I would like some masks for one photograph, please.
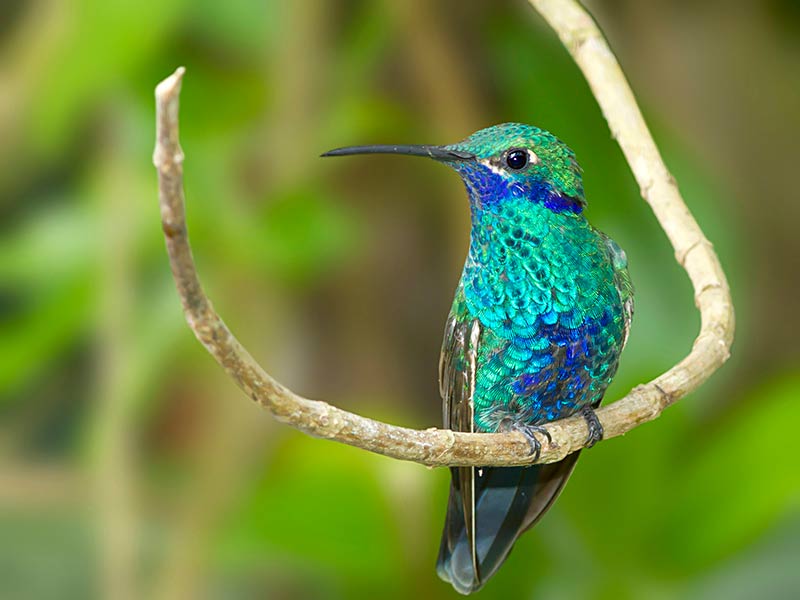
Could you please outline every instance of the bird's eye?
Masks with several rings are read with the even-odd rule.
[[[509,151],[506,157],[506,163],[509,168],[516,170],[524,168],[528,163],[528,155],[527,151],[520,149],[514,149]]]

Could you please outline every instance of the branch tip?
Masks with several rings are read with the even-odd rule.
[[[172,96],[176,96],[180,93],[180,89],[183,77],[185,73],[186,68],[182,66],[177,68],[175,72],[166,78],[157,85],[155,91],[156,98],[162,101],[166,101],[170,100]]]

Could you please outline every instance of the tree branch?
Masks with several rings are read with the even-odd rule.
[[[607,438],[616,437],[658,417],[664,409],[702,384],[728,357],[734,329],[733,309],[726,279],[712,247],[689,212],[650,135],[618,63],[591,17],[573,0],[529,0],[555,30],[584,73],[610,127],[622,149],[641,188],[641,194],[653,210],[675,250],[677,260],[689,275],[695,292],[695,302],[701,314],[701,330],[688,357],[651,382],[638,386],[623,398],[596,411]],[[435,466],[504,466],[532,464],[528,443],[520,433],[474,434],[437,429],[413,430],[376,421],[295,394],[268,375],[239,343],[211,306],[199,283],[186,232],[183,186],[183,156],[178,137],[178,106],[183,67],[156,87],[157,115],[157,136],[154,163],[158,171],[162,223],[172,270],[188,323],[196,336],[243,391],[282,422],[314,436],[337,441],[394,458]],[[544,440],[538,463],[555,462],[584,447],[588,432],[583,417],[575,416],[545,425],[553,441],[549,444]]]

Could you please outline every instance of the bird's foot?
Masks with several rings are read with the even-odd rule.
[[[541,454],[542,447],[542,443],[535,434],[539,434],[545,437],[547,440],[548,445],[552,442],[552,438],[546,427],[535,425],[519,425],[515,424],[512,428],[512,430],[520,432],[526,439],[530,446],[530,454],[534,461],[538,460]]]
[[[590,448],[598,442],[602,440],[604,435],[604,430],[592,406],[586,405],[580,411],[587,424],[589,433],[585,445],[586,448]]]

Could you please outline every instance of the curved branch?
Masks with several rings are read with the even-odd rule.
[[[505,466],[555,462],[584,447],[588,433],[584,419],[578,415],[545,425],[553,441],[548,444],[545,439],[539,460],[533,462],[526,439],[519,433],[487,434],[464,433],[438,429],[414,430],[376,421],[295,394],[268,375],[239,343],[211,306],[199,283],[187,236],[183,189],[183,156],[178,137],[178,103],[184,68],[180,68],[156,87],[157,115],[157,135],[154,163],[158,171],[162,223],[172,270],[188,323],[197,337],[242,390],[281,421],[313,436],[330,439],[391,457],[434,466]],[[647,384],[638,386],[623,398],[596,411],[607,438],[616,437],[658,417],[665,408],[698,387],[728,358],[733,336],[733,309],[726,279],[714,251],[683,202],[674,181],[663,162],[619,66],[592,18],[573,0],[529,0],[557,32],[584,73],[601,108],[640,185],[642,196],[650,205],[675,249],[677,261],[688,273],[695,291],[695,302],[701,314],[701,329],[690,354],[673,368]]]

